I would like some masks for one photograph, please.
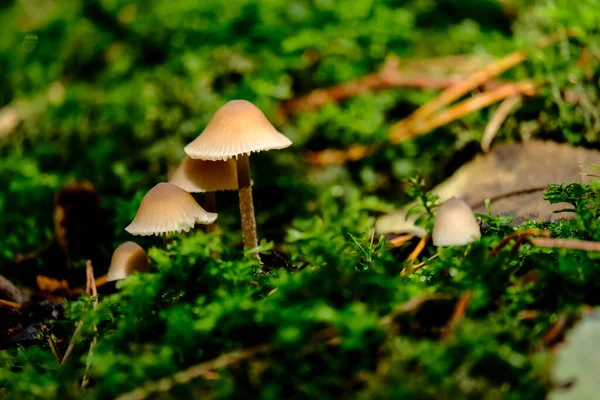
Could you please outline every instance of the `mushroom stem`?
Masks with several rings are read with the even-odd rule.
[[[205,195],[205,210],[209,212],[216,213],[217,211],[216,199],[215,192],[206,192]],[[213,223],[206,225],[206,228],[207,232],[214,232],[216,225],[217,224],[213,222]]]
[[[239,201],[241,217],[241,221],[244,246],[248,248],[254,248],[258,246],[258,242],[251,186],[251,182],[249,160],[249,155],[245,153],[237,156],[237,172],[239,196]],[[256,258],[260,260],[258,253],[256,253]]]

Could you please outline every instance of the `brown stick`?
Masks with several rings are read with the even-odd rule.
[[[160,392],[167,392],[177,385],[184,384],[200,377],[211,379],[215,376],[213,372],[216,369],[226,367],[254,356],[258,354],[268,352],[271,346],[265,345],[261,345],[250,348],[231,352],[220,356],[212,360],[201,363],[177,373],[171,377],[164,378],[160,380],[146,383],[140,388],[117,397],[116,400],[142,400]]]
[[[528,240],[532,245],[538,247],[559,248],[568,249],[588,251],[600,251],[600,242],[587,241],[572,239],[539,238],[532,238]]]
[[[431,115],[436,112],[442,107],[461,97],[490,79],[497,76],[521,63],[526,60],[527,56],[524,51],[519,50],[512,53],[499,60],[492,62],[485,67],[475,72],[463,80],[460,84],[450,87],[433,100],[420,107],[410,116],[406,119],[411,120],[422,119]],[[566,32],[560,31],[547,36],[538,41],[537,47],[542,49],[552,44],[565,37],[575,36],[575,32],[569,31]]]
[[[97,289],[94,276],[93,268],[90,260],[86,260],[86,270],[87,278],[91,292],[92,296],[96,297],[93,304],[93,310],[96,311],[98,304],[98,297]],[[89,379],[87,378],[87,374],[91,365],[93,355],[93,351],[95,346],[97,342],[97,336],[94,336],[90,345],[86,364],[86,368],[84,374],[81,385],[82,388],[86,388],[89,383]],[[95,324],[93,328],[95,332],[98,332],[97,326]]]
[[[0,299],[0,307],[16,310],[20,309],[21,305],[18,303],[2,299]]]
[[[523,96],[517,95],[506,98],[498,107],[494,112],[484,131],[484,133],[481,142],[481,147],[484,153],[489,152],[490,146],[493,139],[495,137],[501,126],[508,116],[519,104]]]
[[[426,75],[436,71],[428,72],[423,70],[432,70],[439,66],[446,70],[450,68],[455,69],[459,66],[463,67],[462,75],[471,67],[478,68],[481,63],[472,57],[456,56],[448,56],[435,59],[419,60],[409,60],[403,64],[398,57],[392,56],[387,58],[379,70],[352,81],[326,88],[317,89],[301,97],[285,101],[280,104],[280,112],[284,118],[296,113],[312,111],[332,102],[339,102],[366,92],[372,92],[387,89],[403,87],[421,89],[445,89],[460,83],[466,76],[438,77]],[[498,82],[488,82],[491,86],[498,85]],[[412,71],[419,71],[417,75]],[[443,71],[447,73],[452,71]]]
[[[42,325],[41,330],[45,337],[48,343],[50,348],[58,363],[60,363],[62,358],[60,354],[60,352],[56,344],[52,338],[51,333],[49,329],[46,325]]]
[[[240,208],[243,242],[245,248],[250,249],[254,248],[258,246],[258,242],[253,202],[249,161],[249,154],[242,154],[237,157],[237,170],[239,197],[239,204]],[[258,253],[254,253],[255,257],[260,260],[260,257]]]
[[[452,315],[445,330],[443,331],[442,336],[442,340],[446,340],[455,329],[456,327],[464,317],[465,315],[471,300],[472,294],[470,290],[468,290],[462,294],[457,303],[455,307]]]
[[[519,83],[503,85],[493,90],[486,92],[465,100],[425,121],[407,120],[403,120],[393,125],[390,131],[390,143],[396,144],[408,139],[424,134],[441,126],[445,125],[466,115],[495,103],[508,97],[524,94],[525,95],[533,95],[535,92],[535,86],[529,82],[519,82]]]
[[[490,257],[495,257],[505,246],[509,244],[511,240],[521,238],[519,237],[538,236],[550,236],[550,231],[533,228],[529,228],[519,231],[513,232],[509,234],[505,237],[502,240],[489,254]]]

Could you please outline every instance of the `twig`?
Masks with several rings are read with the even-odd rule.
[[[464,79],[461,83],[450,88],[441,93],[438,97],[419,108],[410,116],[406,119],[413,120],[422,119],[433,114],[446,105],[459,98],[493,78],[512,68],[526,60],[527,56],[524,51],[519,50],[512,53],[499,60],[493,62]],[[542,49],[558,41],[566,36],[569,37],[575,36],[575,33],[571,31],[564,32],[560,31],[547,36],[538,41],[537,47]]]
[[[446,340],[463,318],[464,318],[472,297],[472,291],[468,290],[462,294],[457,303],[454,309],[454,311],[450,319],[446,328],[442,334],[442,340]]]
[[[465,77],[449,77],[441,78],[425,75],[421,72],[428,63],[435,63],[440,60],[424,60],[410,61],[403,69],[399,59],[391,55],[384,63],[380,69],[355,80],[327,88],[316,89],[304,96],[285,101],[280,104],[280,113],[284,117],[300,112],[312,111],[332,102],[339,102],[350,97],[356,96],[366,92],[371,92],[386,89],[404,87],[423,89],[445,89],[459,84]],[[418,70],[421,75],[415,75],[409,70]]]
[[[492,141],[502,124],[508,116],[519,104],[523,96],[517,95],[506,98],[493,113],[492,117],[486,127],[481,142],[482,151],[486,153],[489,152],[490,146]]]
[[[91,290],[91,293],[95,298],[93,305],[93,310],[96,311],[98,304],[98,298],[97,289],[94,276],[93,268],[90,260],[86,260],[86,271],[88,283]],[[85,372],[82,380],[81,387],[84,388],[89,384],[89,379],[87,378],[87,374],[91,366],[91,362],[93,357],[93,351],[95,346],[97,342],[97,336],[94,336],[90,345],[87,359]],[[95,324],[93,328],[96,333],[98,332],[97,326]]]
[[[197,378],[202,377],[211,380],[214,376],[213,370],[226,367],[254,356],[258,354],[270,351],[271,347],[265,344],[253,347],[247,349],[234,351],[220,356],[212,360],[201,363],[191,367],[172,376],[156,381],[148,382],[144,384],[139,388],[135,390],[117,397],[116,400],[142,400],[147,398],[156,393],[163,392],[167,392],[175,386],[187,383]]]
[[[421,135],[439,127],[447,124],[468,114],[486,107],[508,97],[520,95],[533,95],[535,92],[535,86],[529,82],[519,82],[512,84],[507,84],[465,100],[441,112],[427,120],[403,120],[393,125],[390,131],[390,143],[396,144],[419,135]]]
[[[387,242],[393,245],[393,247],[398,247],[406,243],[416,236],[411,234],[407,234],[405,235],[398,236],[391,239]]]
[[[412,273],[413,273],[419,270],[425,266],[427,265],[427,263],[439,257],[439,254],[436,254],[434,255],[425,261],[422,262],[412,267]],[[400,276],[406,276],[407,274],[406,268],[403,268],[403,269],[400,274]]]
[[[560,313],[556,321],[542,337],[542,344],[546,347],[550,347],[558,342],[559,339],[564,332],[567,325],[568,319],[564,313]]]
[[[353,145],[346,149],[328,149],[316,152],[306,152],[305,157],[306,161],[310,164],[317,165],[330,165],[341,164],[362,159],[374,153],[377,148],[373,145]]]
[[[559,248],[579,250],[588,251],[600,251],[600,242],[587,241],[572,239],[541,238],[531,238],[527,240],[534,246],[538,247]]]
[[[63,358],[62,359],[61,364],[64,364],[68,358],[71,354],[74,348],[76,343],[76,339],[79,335],[81,329],[83,325],[83,321],[84,320],[80,319],[72,336],[69,344]]]
[[[58,363],[60,363],[62,358],[60,354],[60,352],[56,344],[52,338],[51,333],[48,327],[45,324],[41,326],[41,330],[45,337],[48,343],[50,348],[56,359]]]
[[[411,263],[415,261],[424,249],[427,243],[431,236],[432,235],[428,233],[428,234],[421,238],[419,242],[411,254],[408,256],[407,261],[411,262]]]
[[[0,307],[5,308],[16,310],[20,309],[21,305],[18,303],[2,299],[0,299]]]
[[[489,257],[495,257],[505,246],[509,244],[511,240],[521,238],[519,237],[540,236],[550,236],[550,231],[537,229],[533,228],[529,228],[519,231],[510,233],[505,237],[502,240],[489,254]]]

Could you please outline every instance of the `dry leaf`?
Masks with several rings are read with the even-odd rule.
[[[492,214],[506,216],[514,216],[512,224],[518,224],[531,219],[536,220],[554,221],[570,217],[572,213],[553,213],[564,208],[564,204],[551,204],[541,198],[548,184],[567,182],[588,182],[591,178],[580,175],[582,164],[600,164],[600,152],[553,142],[532,140],[524,143],[502,144],[496,145],[489,154],[479,155],[473,160],[460,168],[447,180],[431,191],[440,196],[441,202],[453,197],[463,198],[476,212],[487,213],[483,202],[490,198]],[[393,233],[410,233],[422,236],[426,233],[422,228],[414,225],[417,215],[405,220],[406,210],[416,203],[412,203],[402,209],[381,217],[376,224],[376,229],[380,234]]]

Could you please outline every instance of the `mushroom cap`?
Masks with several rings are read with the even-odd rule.
[[[129,241],[122,244],[116,248],[112,256],[111,262],[107,276],[107,281],[112,281],[124,279],[135,272],[147,272],[149,264],[147,253],[143,248],[136,243],[131,241]]]
[[[195,159],[210,160],[224,160],[242,154],[289,147],[292,143],[288,138],[276,130],[260,109],[253,104],[245,100],[232,100],[221,107],[214,115],[202,133],[184,148],[186,154]]]
[[[190,158],[188,155],[181,163],[168,182],[180,187],[190,193],[197,192],[212,192],[220,190],[238,190],[236,161],[232,159],[224,161],[208,161]]]
[[[161,182],[156,185],[146,194],[142,200],[134,220],[124,229],[128,232],[134,235],[148,236],[154,234],[161,234],[171,232],[179,232],[183,231],[188,232],[196,223],[203,224],[212,224],[217,218],[217,214],[205,211],[195,200],[190,193],[179,187],[169,183]]]
[[[462,200],[456,198],[452,198],[443,203],[437,211],[432,234],[433,244],[436,246],[462,246],[481,238],[480,228],[469,205]]]

